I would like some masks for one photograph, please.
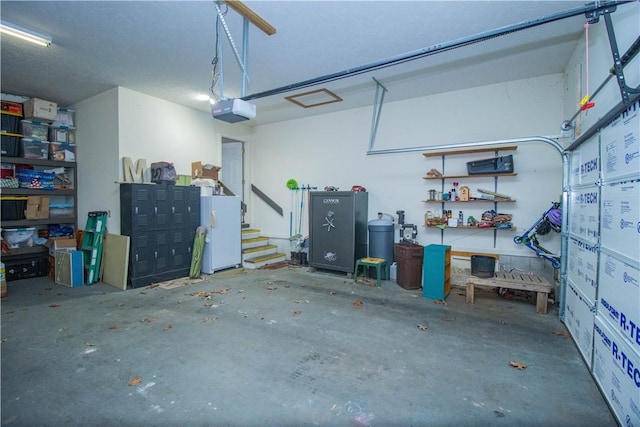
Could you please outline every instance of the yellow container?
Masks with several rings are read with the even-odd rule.
[[[0,297],[3,298],[7,296],[7,287],[5,271],[5,265],[4,263],[0,263]]]

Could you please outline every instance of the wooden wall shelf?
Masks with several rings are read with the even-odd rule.
[[[494,174],[490,174],[458,175],[450,175],[436,176],[438,177],[432,176],[425,176],[422,178],[429,180],[438,180],[456,178],[479,178],[488,177],[511,176],[517,176],[517,173],[495,173]]]
[[[506,146],[502,147],[492,147],[484,148],[466,149],[456,150],[434,151],[424,152],[422,156],[429,157],[434,157],[446,155],[469,154],[480,153],[485,152],[508,151],[513,151],[517,149],[517,146]]]
[[[499,200],[479,199],[476,199],[467,201],[456,200],[423,200],[424,203],[435,203],[439,204],[444,203],[497,203],[495,202],[502,203],[512,203],[517,201],[515,200]]]

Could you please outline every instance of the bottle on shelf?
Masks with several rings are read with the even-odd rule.
[[[425,214],[425,224],[428,224],[429,222],[429,220],[433,219],[433,212],[431,210],[427,210]]]

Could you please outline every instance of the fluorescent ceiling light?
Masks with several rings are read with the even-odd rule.
[[[4,21],[0,21],[0,32],[4,34],[10,35],[33,43],[41,46],[45,47],[49,47],[52,41],[50,37],[32,31]]]
[[[197,94],[196,96],[195,94],[195,99],[199,101],[208,101],[210,100],[210,96],[207,94]]]

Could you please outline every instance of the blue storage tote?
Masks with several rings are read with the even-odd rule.
[[[16,169],[15,176],[19,184],[19,188],[26,188],[37,189],[54,190],[54,183],[55,173],[25,169]]]

